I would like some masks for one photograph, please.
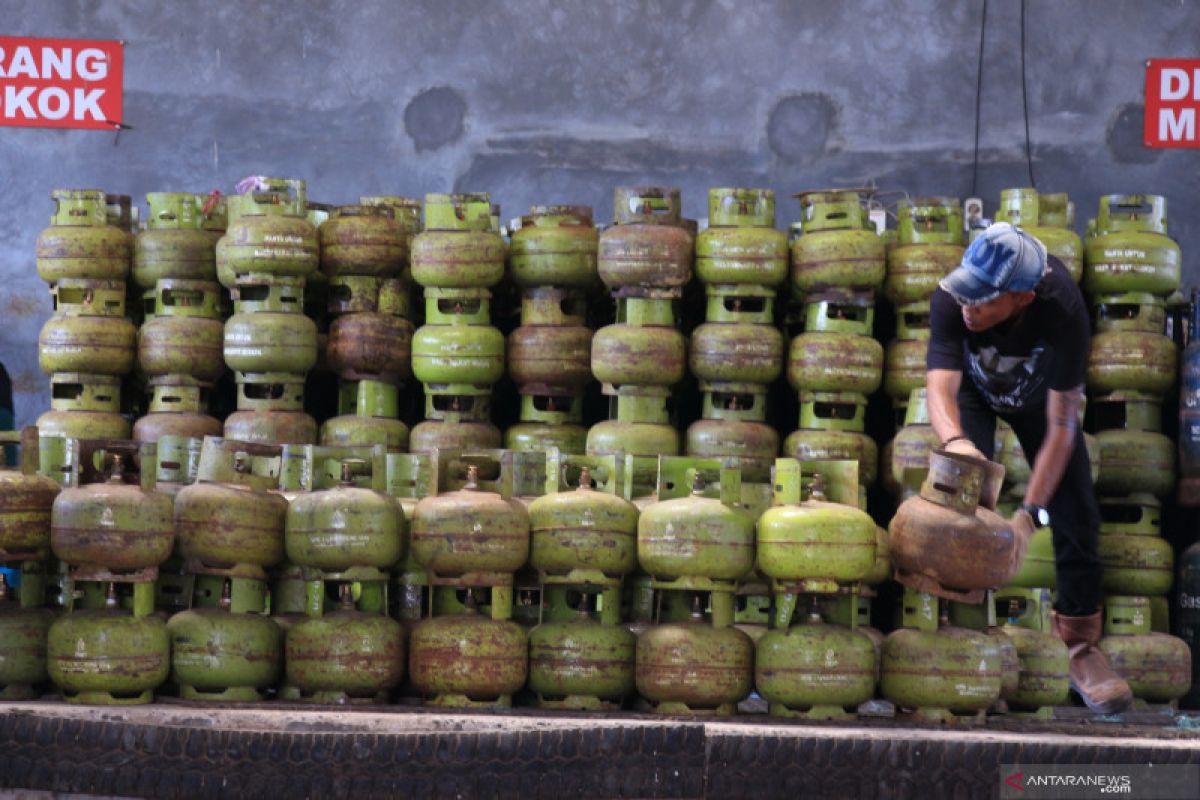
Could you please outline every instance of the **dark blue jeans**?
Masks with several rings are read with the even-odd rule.
[[[1098,553],[1098,543],[1100,516],[1083,434],[1079,429],[1071,456],[1058,487],[1047,505],[1051,522],[1056,568],[1056,610],[1068,616],[1087,616],[1099,610],[1102,594],[1101,583],[1103,570]],[[980,451],[990,459],[994,457],[995,420],[1000,417],[1014,429],[1031,467],[1045,437],[1047,425],[1045,406],[1001,413],[993,410],[971,382],[965,375],[957,398],[964,431]]]

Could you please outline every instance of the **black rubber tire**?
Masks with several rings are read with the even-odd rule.
[[[596,727],[510,732],[397,734],[255,732],[84,721],[18,713],[0,714],[0,786],[58,792],[161,798],[323,798],[470,797],[573,798],[596,797],[699,797],[704,795],[704,727],[690,724],[656,726]]]

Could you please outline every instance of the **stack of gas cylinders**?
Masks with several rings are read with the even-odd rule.
[[[133,703],[168,695],[195,702],[420,703],[438,707],[615,710],[697,715],[758,711],[817,720],[895,713],[948,723],[998,712],[1046,717],[1067,701],[1067,650],[1049,631],[1055,579],[1052,531],[1038,530],[1020,571],[1008,569],[1015,543],[1006,519],[1024,495],[1030,467],[1012,430],[997,429],[994,464],[938,451],[923,384],[930,295],[960,260],[967,237],[958,200],[930,196],[901,201],[895,233],[876,230],[865,189],[804,192],[798,234],[790,244],[777,225],[771,190],[734,187],[709,192],[707,224],[686,221],[677,188],[618,187],[612,226],[598,229],[587,206],[535,205],[505,241],[487,194],[426,195],[424,206],[402,197],[365,197],[350,207],[308,203],[302,181],[256,177],[239,196],[151,193],[144,229],[131,235],[129,204],[100,192],[54,192],[59,209],[38,243],[38,267],[56,301],[40,343],[55,405],[33,432],[3,434],[0,443],[20,446],[20,466],[0,471],[0,698],[34,697],[51,686],[72,702]],[[1161,524],[1176,490],[1176,453],[1163,412],[1180,368],[1176,342],[1165,333],[1179,304],[1180,249],[1167,235],[1163,197],[1107,196],[1083,246],[1066,196],[1006,190],[996,216],[1031,230],[1080,279],[1096,318],[1086,412],[1100,501],[1107,618],[1102,646],[1143,705],[1176,704],[1194,682],[1188,643],[1200,642],[1199,555],[1184,555],[1176,638],[1167,635],[1175,561]],[[1200,497],[1194,425],[1195,345],[1183,355],[1180,505]],[[615,322],[591,333],[588,298],[602,284],[615,305]],[[885,353],[877,330],[878,294],[891,301],[897,326]],[[492,315],[519,291],[520,323],[505,340]],[[233,372],[237,410],[218,423],[227,368]],[[779,406],[799,409],[799,425],[780,446]],[[124,415],[148,395],[150,413],[131,428]],[[609,401],[608,420],[589,412],[595,386]],[[121,382],[136,366],[145,383],[121,399]],[[690,420],[679,388],[695,385],[700,396]],[[138,334],[126,313],[130,295],[146,318]],[[424,419],[414,413],[417,381],[424,390]],[[424,289],[424,313],[410,295],[413,281]],[[702,306],[704,323],[683,333]]]
[[[801,194],[802,233],[791,243],[792,304],[802,310],[803,332],[791,339],[787,373],[789,385],[798,393],[800,410],[799,428],[784,441],[784,454],[802,460],[848,459],[859,462],[860,485],[866,490],[876,482],[878,467],[878,448],[874,439],[865,433],[867,396],[882,385],[883,348],[873,335],[876,293],[886,275],[885,244],[870,222],[858,191],[827,191]]]
[[[961,261],[964,249],[960,232],[964,224],[958,199],[941,197],[904,199],[899,205],[896,242],[889,248],[885,293],[894,304],[897,321],[897,336],[887,347],[885,388],[893,404],[900,427],[894,439],[885,449],[883,461],[884,481],[893,495],[899,497],[917,490],[932,449],[938,442],[930,424],[925,394],[925,356],[930,333],[930,302],[939,281]]]
[[[278,486],[279,446],[207,437],[203,442],[193,480],[174,494],[174,520],[180,577],[172,579],[170,585],[178,587],[182,608],[167,621],[172,645],[172,681],[182,698],[228,702],[261,700],[277,683],[283,667],[283,631],[267,614],[268,570],[284,560],[284,522],[289,506],[282,495],[270,491]],[[160,607],[169,603],[160,591]]]
[[[597,279],[596,263],[599,234],[593,223],[590,206],[534,206],[511,237],[509,268],[511,278],[520,288],[520,325],[508,338],[508,372],[520,395],[520,422],[508,428],[505,435],[506,447],[516,450],[544,451],[552,447],[566,453],[582,453],[586,448],[587,429],[583,425],[584,388],[591,382],[591,329],[586,326],[587,298]]]
[[[189,193],[148,193],[149,214],[134,240],[132,279],[142,293],[143,322],[138,331],[138,366],[148,382],[151,395],[147,414],[134,423],[133,439],[155,442],[162,436],[199,437],[222,434],[222,423],[208,414],[211,390],[224,373],[222,316],[225,297],[217,280],[215,249],[218,235],[204,225],[225,211],[221,201]]]
[[[1112,195],[1101,198],[1095,225],[1086,242],[1083,286],[1095,310],[1096,328],[1088,361],[1087,389],[1101,456],[1097,487],[1101,507],[1100,547],[1106,597],[1105,637],[1101,645],[1120,672],[1127,677],[1137,699],[1153,703],[1176,700],[1188,690],[1191,680],[1190,654],[1185,642],[1165,634],[1169,629],[1167,598],[1174,574],[1173,547],[1161,537],[1161,500],[1175,492],[1176,445],[1162,431],[1162,401],[1176,387],[1178,347],[1165,333],[1166,299],[1179,288],[1181,261],[1179,246],[1167,236],[1166,199],[1151,195]]]
[[[505,272],[505,243],[499,234],[493,231],[492,206],[486,194],[426,195],[424,230],[412,240],[411,262],[413,279],[424,288],[425,324],[417,330],[412,343],[412,372],[425,388],[425,421],[415,427],[409,440],[412,452],[427,452],[437,449],[497,448],[503,439],[490,417],[493,385],[505,374],[505,344],[503,334],[491,324],[491,288],[500,282]]]
[[[97,190],[55,190],[50,194],[56,205],[50,226],[37,239],[37,268],[40,277],[49,284],[54,312],[38,334],[39,366],[50,377],[52,410],[39,417],[38,426],[43,437],[90,438],[130,438],[131,424],[121,415],[122,379],[134,369],[137,353],[136,328],[126,316],[132,237],[128,230],[119,226],[120,215],[110,219],[107,194]]]
[[[591,370],[610,400],[610,419],[590,427],[586,443],[587,454],[643,457],[674,456],[682,453],[681,438],[671,419],[671,389],[684,379],[686,368],[686,340],[679,328],[678,304],[693,269],[693,237],[681,215],[680,190],[655,187],[621,187],[615,191],[614,224],[599,236],[598,274],[617,303],[616,322],[597,330],[591,345]],[[637,475],[640,496],[653,494],[654,475]]]
[[[409,428],[399,419],[401,386],[412,378],[412,324],[409,278],[409,244],[420,228],[420,204],[407,198],[366,198],[359,205],[335,207],[320,228],[321,273],[329,280],[328,307],[334,318],[330,325],[324,361],[341,381],[338,399],[339,415],[324,422],[319,436],[323,445],[382,444],[389,450],[403,452],[409,448]]]
[[[709,224],[698,236],[696,247],[696,273],[707,294],[707,321],[692,332],[689,351],[689,366],[703,396],[703,417],[687,429],[686,451],[689,456],[718,459],[739,469],[746,482],[767,483],[771,467],[779,451],[779,433],[766,423],[768,390],[782,373],[785,341],[773,322],[777,288],[787,279],[788,253],[786,235],[776,229],[774,193],[768,189],[711,189],[708,200]]]
[[[234,371],[237,388],[237,410],[225,420],[224,435],[235,440],[275,444],[313,444],[317,438],[317,422],[304,409],[306,374],[317,364],[318,338],[316,323],[304,313],[306,279],[318,271],[319,261],[317,228],[307,219],[305,182],[293,179],[257,178],[246,192],[228,199],[228,227],[216,247],[217,276],[233,298],[234,314],[225,322],[223,343],[225,364]]]

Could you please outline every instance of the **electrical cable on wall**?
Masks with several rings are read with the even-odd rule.
[[[977,72],[977,80],[975,100],[975,114],[974,147],[972,179],[970,196],[977,196],[977,189],[981,112],[982,83],[986,28],[987,24],[987,0],[983,0],[980,28],[980,39]]]
[[[1022,94],[1025,130],[1025,146],[1029,183],[1030,187],[1036,189],[1033,166],[1032,153],[1026,71],[1026,0],[1021,0],[1020,15],[1020,53]]]

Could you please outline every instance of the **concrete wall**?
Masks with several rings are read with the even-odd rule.
[[[873,183],[887,192],[965,196],[972,190],[974,100],[982,2],[978,0],[868,0],[852,3],[764,0],[562,2],[558,0],[408,0],[205,2],[13,0],[5,5],[8,34],[126,40],[125,121],[134,129],[121,133],[0,128],[0,357],[14,377],[18,424],[30,424],[48,405],[47,380],[36,367],[36,336],[51,303],[34,270],[34,241],[52,209],[47,194],[52,187],[100,188],[136,196],[158,190],[229,191],[249,173],[305,177],[312,200],[345,204],[365,193],[422,194],[453,189],[490,191],[510,218],[534,203],[565,202],[593,204],[599,221],[611,220],[611,188],[621,183],[650,182],[681,186],[688,216],[704,217],[706,189],[721,185],[770,186],[780,197],[779,225],[796,218],[792,192],[825,186]],[[1170,198],[1173,230],[1187,254],[1200,250],[1197,151],[1147,151],[1140,144],[1145,58],[1195,56],[1200,4],[1159,0],[1034,0],[1028,4],[1027,66],[1037,188],[1068,191],[1080,207],[1081,226],[1104,192],[1152,192]],[[994,0],[989,4],[978,187],[991,212],[1002,188],[1027,184],[1019,63],[1019,0]],[[1184,283],[1195,284],[1200,276],[1189,263]]]

